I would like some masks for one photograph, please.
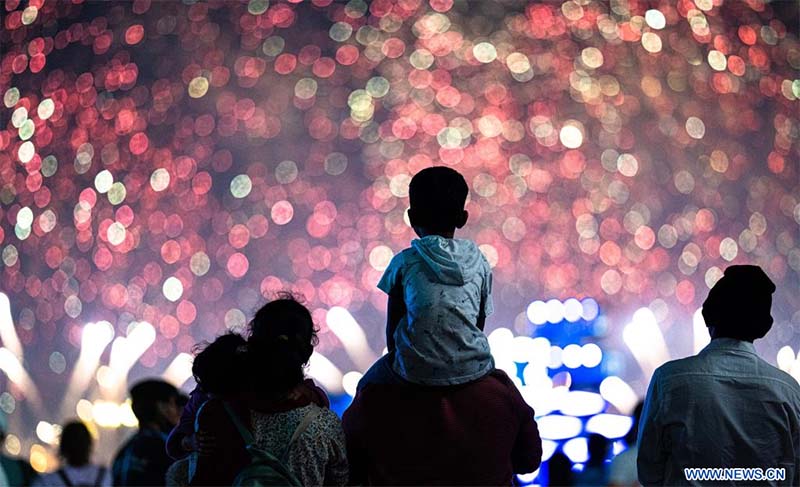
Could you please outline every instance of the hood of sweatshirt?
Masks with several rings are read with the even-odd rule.
[[[474,276],[482,271],[484,259],[477,245],[472,241],[464,239],[452,239],[434,235],[412,240],[411,245],[418,253],[426,263],[440,283],[450,285],[462,285],[471,280]]]

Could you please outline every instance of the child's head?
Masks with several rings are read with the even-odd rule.
[[[177,401],[180,393],[174,386],[161,379],[146,379],[135,384],[129,391],[131,399],[131,408],[139,423],[140,429],[154,427],[163,432],[167,432],[172,429],[179,420],[181,412],[177,405]]]
[[[64,425],[60,436],[59,451],[60,456],[64,459],[67,465],[74,467],[79,467],[89,464],[93,442],[91,435],[84,423],[77,421],[73,421]]]
[[[468,214],[464,209],[465,204],[468,193],[468,186],[463,176],[453,169],[441,165],[420,170],[412,179],[409,188],[410,207],[409,214],[411,224],[420,236],[435,234],[436,235],[451,236],[456,229],[464,226],[468,218]]]
[[[303,367],[308,361],[318,340],[312,317],[308,309],[291,294],[286,293],[277,299],[271,301],[258,310],[250,324],[250,337],[248,341],[248,365],[252,378],[252,384],[258,396],[267,397],[280,396],[304,380]]]
[[[219,337],[200,351],[196,356],[193,363],[192,371],[197,383],[205,393],[226,397],[241,392],[243,381],[244,348],[246,341],[239,334],[229,333]]]

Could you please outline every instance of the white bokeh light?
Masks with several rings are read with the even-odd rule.
[[[544,302],[540,300],[536,300],[529,304],[527,308],[526,313],[528,319],[532,324],[537,325],[542,325],[547,323],[547,306]]]
[[[174,302],[178,301],[181,297],[184,291],[183,286],[180,280],[174,276],[166,279],[163,284],[162,289],[163,294],[169,301]]]

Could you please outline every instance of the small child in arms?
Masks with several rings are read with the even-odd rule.
[[[388,294],[387,345],[389,353],[377,361],[359,382],[359,389],[374,383],[412,383],[435,386],[457,385],[476,380],[493,370],[494,366],[487,339],[483,332],[485,318],[493,312],[491,297],[492,277],[489,264],[473,241],[454,238],[455,230],[464,227],[469,214],[464,209],[469,187],[462,175],[449,167],[437,166],[422,170],[412,178],[409,189],[410,206],[409,218],[414,231],[420,238],[412,241],[411,247],[402,251],[393,258],[377,286]]]

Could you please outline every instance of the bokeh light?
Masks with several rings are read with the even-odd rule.
[[[80,352],[84,324],[109,322],[117,339],[128,337],[132,323],[152,323],[152,338],[118,379],[104,357],[81,401],[68,409],[109,429],[132,424],[123,392],[106,386],[170,371],[185,379],[185,359],[194,344],[245,324],[259,304],[285,289],[301,293],[318,323],[320,340],[310,368],[331,393],[351,392],[364,359],[383,347],[386,297],[374,287],[390,259],[416,237],[407,220],[408,184],[413,173],[436,164],[459,169],[470,186],[469,221],[456,235],[475,240],[493,268],[495,313],[487,321],[488,333],[505,325],[525,335],[592,322],[606,342],[552,346],[545,366],[578,370],[609,359],[641,395],[651,369],[670,356],[665,350],[694,351],[689,322],[728,264],[760,264],[779,286],[774,298],[775,327],[761,348],[792,371],[785,345],[800,341],[800,195],[798,191],[800,56],[796,23],[786,19],[783,2],[687,1],[654,3],[583,0],[558,3],[428,1],[194,2],[73,2],[40,0],[5,2],[0,57],[3,124],[0,130],[0,290],[10,298],[10,315],[24,361],[2,335],[9,371],[24,363],[38,388],[61,398]],[[20,384],[3,378],[0,405],[16,425],[5,450],[23,452],[39,470],[53,467],[54,458],[42,444],[62,417],[58,405],[36,406]],[[363,341],[344,343],[325,320],[329,309],[344,308],[363,326]],[[567,420],[542,418],[540,429],[554,440],[575,425]],[[628,404],[628,390],[611,381],[600,394],[610,403]],[[637,347],[655,336],[656,353],[609,353],[608,348]],[[567,390],[573,377],[565,373],[552,381]],[[514,341],[508,337],[498,345],[511,354]]]

